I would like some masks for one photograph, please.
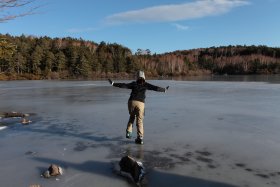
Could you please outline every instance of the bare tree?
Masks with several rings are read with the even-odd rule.
[[[0,23],[6,22],[10,20],[16,19],[16,18],[25,16],[30,15],[35,13],[35,11],[38,7],[30,5],[36,1],[37,0],[0,0]],[[10,13],[12,12],[17,12],[15,13]]]
[[[19,17],[23,17],[29,15],[34,14],[38,6],[34,6],[34,2],[38,0],[0,0],[0,23],[2,23],[15,19]],[[0,60],[7,57],[7,56],[11,56],[15,51],[16,46],[6,41],[5,37],[0,37]]]

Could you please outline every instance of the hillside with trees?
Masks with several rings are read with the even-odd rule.
[[[198,49],[179,51],[177,51],[160,55],[144,56],[140,56],[138,60],[146,70],[152,71],[154,70],[156,74],[165,75],[185,75],[206,73],[215,74],[229,74],[233,75],[240,74],[238,75],[251,74],[280,74],[280,48],[273,48],[265,46],[223,46],[221,47],[215,47]]]
[[[144,69],[149,76],[181,76],[211,74],[280,74],[280,48],[273,48],[265,46],[228,46],[205,48],[172,52],[163,54],[152,54],[149,49],[143,50],[139,48],[135,54],[127,47],[114,43],[113,44],[102,42],[98,44],[94,42],[81,39],[69,38],[57,38],[26,36],[24,35],[20,36],[0,35],[0,79],[4,80],[27,79],[92,79],[113,76],[121,78],[126,78],[132,75],[137,69]]]
[[[104,41],[99,44],[81,39],[65,38],[56,38],[52,39],[48,37],[40,37],[26,36],[14,37],[7,35],[0,35],[0,38],[6,42],[1,42],[0,55],[0,75],[9,79],[78,79],[76,78],[89,79],[105,76],[109,73],[115,73],[117,74],[134,72],[138,68],[133,64],[134,59],[131,50],[118,44],[106,44]]]

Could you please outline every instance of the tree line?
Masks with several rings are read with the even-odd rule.
[[[25,77],[29,79],[60,79],[83,78],[93,78],[111,73],[130,73],[136,71],[138,65],[134,63],[134,58],[130,49],[115,43],[111,44],[107,44],[104,42],[97,44],[93,42],[80,39],[69,38],[57,38],[24,36],[15,37],[8,35],[0,35],[2,42],[0,40],[0,73],[4,74],[10,77]],[[8,45],[16,46],[14,48],[9,50]],[[4,46],[8,46],[6,48],[4,51]]]
[[[144,50],[138,49],[135,54],[128,48],[119,44],[101,42],[98,44],[94,42],[81,39],[69,38],[58,38],[25,36],[13,36],[0,34],[0,79],[75,79],[79,78],[86,79],[90,79],[116,75],[120,77],[132,75],[136,71],[140,69],[144,70],[150,76],[170,76],[189,75],[212,74],[276,74],[280,73],[280,48],[275,48],[264,46],[226,46],[205,48],[189,50],[177,51],[161,54],[152,54],[149,49]]]
[[[275,48],[264,46],[244,46],[238,45],[236,46],[226,46],[205,48],[189,50],[176,51],[159,55],[141,56],[137,59],[144,68],[156,75],[169,75],[173,76],[182,75],[190,75],[213,74],[229,74],[233,75],[256,74],[280,74],[280,48]]]

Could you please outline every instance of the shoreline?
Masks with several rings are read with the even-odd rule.
[[[109,78],[122,79],[134,79],[135,77],[135,73],[130,73],[122,72],[118,73],[102,72],[95,73],[86,77],[80,77],[70,76],[62,77],[58,75],[58,73],[53,72],[48,77],[40,76],[42,75],[26,74],[16,74],[12,75],[9,73],[0,73],[0,81],[9,80],[100,80]],[[189,72],[185,74],[181,74],[167,75],[169,74],[164,75],[160,75],[147,71],[145,71],[146,76],[151,79],[162,79],[164,78],[169,79],[183,77],[192,77],[207,76],[211,76],[211,72],[210,74],[207,70],[200,70],[198,71],[189,71]]]
[[[7,81],[28,80],[52,80],[57,81],[55,80],[68,81],[68,80],[91,81],[106,80],[109,78],[123,80],[128,80],[135,79],[135,74],[133,73],[101,73],[99,74],[88,78],[76,77],[66,77],[62,78],[56,77],[44,77],[38,76],[31,74],[27,74],[21,75],[11,76],[4,74],[0,74],[0,81]],[[145,72],[147,79],[154,80],[176,80],[193,79],[198,78],[196,79],[211,77],[225,77],[223,78],[232,77],[280,77],[280,74],[222,74],[200,73],[194,73],[183,75],[154,75],[149,72]]]
[[[280,83],[280,74],[276,74],[270,75],[271,74],[267,75],[208,75],[186,76],[177,76],[173,77],[167,76],[158,76],[150,77],[152,76],[147,76],[147,81],[159,80],[174,81],[214,81],[221,82],[219,81],[234,82],[262,82],[273,83],[277,84]],[[107,81],[108,79],[109,78],[115,80],[122,81],[122,80],[126,81],[135,80],[135,79],[134,75],[125,76],[121,76],[114,74],[108,74],[108,75],[100,77],[96,77],[92,79],[15,79],[11,80],[9,79],[1,80],[0,78],[0,82],[9,81],[7,82],[14,81],[67,81]]]

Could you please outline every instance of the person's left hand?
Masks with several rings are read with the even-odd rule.
[[[115,83],[110,79],[108,79],[109,83],[112,85]]]

